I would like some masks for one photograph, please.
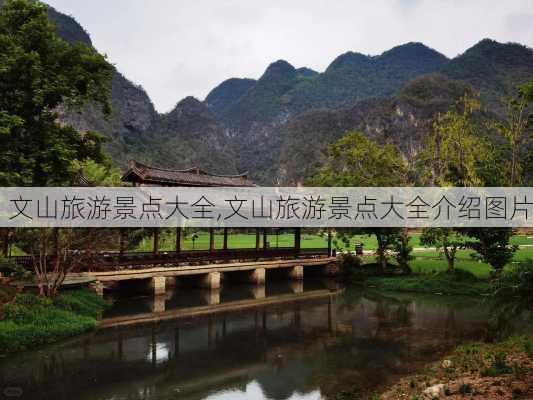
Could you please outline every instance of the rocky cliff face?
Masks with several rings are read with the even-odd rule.
[[[198,166],[209,169],[214,172],[236,173],[235,159],[228,148],[223,129],[205,105],[194,99],[188,98],[180,102],[172,112],[159,116],[143,88],[131,82],[118,71],[114,72],[112,83],[111,101],[113,113],[106,119],[98,108],[90,106],[79,112],[62,110],[61,119],[82,131],[93,130],[103,133],[108,139],[105,148],[119,167],[125,167],[128,159],[133,158],[165,167],[184,167]],[[70,43],[81,42],[92,46],[90,36],[74,19],[49,8],[49,18],[56,24],[59,36]],[[215,99],[214,104],[224,104],[223,99]],[[222,97],[233,95],[224,93]],[[248,82],[245,79],[244,88]]]
[[[397,146],[408,160],[412,159],[420,149],[424,138],[430,131],[432,122],[439,113],[444,113],[451,107],[466,93],[473,92],[467,85],[449,79],[441,75],[429,75],[415,79],[393,96],[380,98],[363,100],[350,107],[334,111],[330,110],[315,111],[300,115],[284,126],[277,179],[285,185],[302,184],[306,177],[312,176],[323,162],[327,145],[334,142],[350,131],[360,131],[380,144],[389,143]]]
[[[115,70],[112,80],[111,99],[112,115],[106,119],[97,107],[89,106],[80,111],[72,111],[62,110],[61,119],[82,131],[94,130],[104,134],[109,139],[105,146],[109,153],[118,165],[125,165],[128,158],[132,156],[134,148],[143,134],[153,123],[157,116],[155,109],[149,97],[141,87],[134,84],[124,77],[119,71]],[[62,39],[70,43],[80,42],[92,46],[90,36],[74,19],[59,12],[49,7],[49,19],[56,24],[58,34]]]
[[[233,174],[237,172],[235,155],[224,133],[224,129],[204,103],[192,97],[187,97],[178,103],[174,109],[167,114],[160,115],[144,134],[142,140],[143,154],[136,157],[145,159],[155,165],[163,165],[178,168],[185,168],[193,166],[198,166],[213,172],[228,174]]]

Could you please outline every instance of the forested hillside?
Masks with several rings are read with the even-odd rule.
[[[349,130],[359,130],[379,141],[396,144],[408,159],[416,153],[435,116],[445,111],[466,92],[479,93],[484,108],[498,115],[504,115],[504,97],[512,93],[517,85],[525,82],[533,77],[533,50],[519,44],[504,44],[485,39],[452,60],[421,43],[406,43],[375,57],[352,52],[339,55],[322,74],[305,67],[296,67],[283,60],[273,62],[259,79],[235,78],[228,79],[212,90],[203,102],[190,97],[178,102],[174,110],[166,114],[158,114],[146,92],[115,70],[112,85],[112,115],[107,120],[97,108],[89,107],[81,112],[61,111],[61,118],[81,130],[97,130],[109,138],[106,148],[118,166],[123,167],[129,158],[165,167],[187,167],[194,165],[219,173],[249,172],[250,177],[261,184],[299,184],[320,165],[324,148]],[[48,17],[57,24],[59,36],[72,43],[79,42],[91,44],[89,34],[71,17],[50,8]]]

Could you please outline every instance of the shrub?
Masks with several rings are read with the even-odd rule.
[[[506,362],[506,358],[507,354],[502,352],[500,352],[495,354],[492,363],[490,367],[486,368],[481,371],[481,376],[488,377],[492,377],[504,374],[512,373],[512,368],[508,366]]]
[[[342,275],[349,276],[361,271],[361,259],[353,254],[349,252],[342,254],[337,262],[338,264],[339,271]]]
[[[415,275],[404,277],[378,278],[371,278],[369,283],[384,290],[408,292],[429,293],[438,293],[448,295],[471,295],[476,296],[483,295],[489,291],[489,284],[480,280],[470,273],[462,270],[456,270],[452,273],[444,272],[439,272],[431,274]]]
[[[9,352],[25,350],[33,347],[58,341],[65,338],[83,333],[96,327],[97,323],[96,316],[105,309],[106,303],[96,295],[86,291],[78,291],[74,292],[61,294],[55,300],[30,294],[17,294],[13,302],[4,307],[3,318],[0,322],[0,348],[2,352]]]
[[[4,273],[7,276],[16,280],[24,280],[28,279],[32,277],[32,273],[22,266],[17,264],[12,261],[8,259],[0,259],[0,272]]]
[[[503,305],[506,305],[512,309],[508,310],[513,313],[523,309],[528,309],[533,303],[533,260],[528,260],[506,270],[492,285],[492,292],[494,299]]]

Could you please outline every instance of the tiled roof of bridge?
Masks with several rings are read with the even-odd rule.
[[[212,174],[195,167],[182,170],[168,169],[149,166],[135,161],[130,161],[129,168],[121,179],[126,182],[133,182],[142,184],[146,184],[168,186],[200,186],[223,187],[251,187],[256,185],[248,179],[246,174],[234,175],[222,175]]]

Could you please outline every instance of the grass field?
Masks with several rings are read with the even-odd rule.
[[[448,268],[441,252],[431,249],[419,250],[424,247],[420,243],[420,234],[412,234],[410,244],[418,250],[413,252],[414,259],[411,263],[413,271],[417,273],[428,273],[444,271]],[[471,256],[472,250],[459,250],[457,254],[456,268],[468,271],[481,278],[488,277],[491,269],[488,265],[474,260]],[[186,231],[182,237],[182,249],[187,250],[209,249],[209,235],[207,231]],[[515,254],[514,261],[518,262],[533,258],[533,235],[514,235],[511,240],[512,244],[524,246]],[[333,239],[333,247],[340,250],[349,249],[353,250],[356,244],[362,243],[365,250],[374,250],[377,246],[375,236],[363,235],[356,235],[350,238],[349,245]],[[256,242],[255,232],[251,229],[250,233],[234,232],[230,231],[228,242],[229,248],[255,248]],[[301,242],[302,248],[327,248],[327,235],[312,234],[303,232]],[[294,233],[286,233],[269,234],[267,239],[270,248],[294,246]],[[172,251],[175,247],[175,233],[173,229],[162,230],[160,241],[160,251]],[[149,236],[140,242],[135,251],[153,251],[153,238]],[[215,247],[220,249],[223,245],[223,234],[218,232],[215,236]],[[373,257],[365,257],[365,262],[374,262]],[[23,254],[18,249],[14,248],[14,255]],[[196,240],[192,240],[194,234]]]
[[[420,244],[420,234],[413,234],[410,240],[411,245],[418,250],[413,252],[414,260],[410,263],[414,273],[435,273],[447,270],[447,264],[442,253],[433,249],[419,250],[424,246]],[[479,278],[484,279],[489,277],[491,269],[489,265],[478,261],[472,258],[473,250],[459,250],[457,253],[456,268],[470,272]],[[522,247],[516,253],[513,261],[518,262],[533,258],[533,236],[523,235],[514,235],[510,243],[517,245],[531,245],[531,247]],[[228,248],[254,248],[256,239],[255,233],[232,233],[228,237]],[[209,249],[209,236],[207,231],[196,232],[197,238],[193,243],[191,232],[183,237],[182,248],[187,250],[196,249]],[[362,243],[365,250],[373,250],[378,246],[375,237],[366,235],[355,235],[350,240],[349,247],[344,243],[334,241],[334,247],[341,249],[353,249],[357,243]],[[271,234],[267,239],[270,247],[294,247],[294,235],[290,233],[280,233],[279,235]],[[316,234],[304,234],[302,236],[302,248],[327,248],[327,237]],[[161,249],[169,251],[174,249],[175,236],[171,230],[161,234]],[[151,237],[147,237],[139,244],[138,251],[151,251],[153,244]],[[223,244],[223,234],[215,234],[215,248],[221,248]],[[374,262],[374,257],[365,257],[365,262]]]
[[[209,236],[207,231],[199,231],[194,233],[196,237],[193,244],[193,232],[187,232],[182,239],[182,248],[186,250],[198,249],[208,249],[209,245]],[[350,238],[349,246],[342,241],[333,239],[334,247],[342,249],[353,249],[356,244],[362,243],[365,250],[374,250],[377,246],[377,242],[375,236],[363,235],[355,235]],[[229,248],[254,248],[256,240],[255,233],[237,233],[231,232],[228,237],[228,244]],[[278,234],[269,234],[267,240],[270,247],[290,247],[294,246],[294,235],[291,233],[282,233]],[[304,233],[302,236],[302,248],[327,248],[327,235],[309,234]],[[168,230],[162,232],[160,247],[163,251],[170,251],[174,249],[175,243],[175,238],[173,230]],[[516,235],[512,237],[511,243],[518,245],[529,245],[533,246],[533,236],[521,235]],[[144,239],[139,245],[137,251],[151,251],[153,247],[153,238],[150,236]],[[420,234],[415,234],[410,236],[410,243],[414,248],[425,247],[420,242]],[[220,232],[215,235],[215,248],[221,248],[223,243],[223,236]]]

